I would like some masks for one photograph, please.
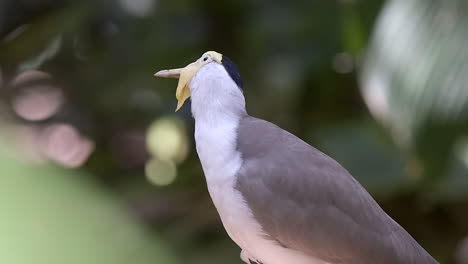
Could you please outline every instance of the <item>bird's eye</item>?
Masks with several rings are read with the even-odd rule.
[[[208,59],[208,57],[204,57],[203,60],[203,61],[207,61]]]

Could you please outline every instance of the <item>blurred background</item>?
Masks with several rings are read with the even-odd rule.
[[[336,159],[366,187],[388,213],[405,228],[441,263],[468,264],[468,44],[468,2],[461,0],[416,0],[258,1],[236,0],[219,1],[159,0],[0,0],[0,263],[19,264],[89,263],[93,264],[200,263],[241,263],[237,246],[227,237],[209,197],[201,167],[194,148],[193,127],[189,105],[174,114],[176,80],[155,79],[152,75],[156,70],[185,66],[208,50],[216,50],[232,58],[238,65],[244,80],[249,113],[280,125]]]

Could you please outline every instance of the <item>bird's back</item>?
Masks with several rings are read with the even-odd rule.
[[[254,217],[262,227],[269,239],[276,241],[281,246],[302,252],[330,263],[341,264],[426,264],[437,263],[405,230],[386,214],[361,185],[342,167],[335,161],[288,132],[266,121],[247,116],[241,120],[238,128],[237,147],[242,156],[243,164],[237,175],[236,189],[241,193],[251,210]]]

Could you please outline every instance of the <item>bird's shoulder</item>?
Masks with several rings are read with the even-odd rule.
[[[332,172],[339,177],[347,178],[346,182],[353,179],[345,169],[336,161],[291,133],[270,122],[250,116],[246,116],[240,121],[238,129],[237,145],[237,149],[240,153],[245,165],[249,167],[249,163],[261,164],[263,168],[271,164],[271,169],[290,168],[294,167],[299,174],[307,173],[312,175],[308,177],[310,181],[315,176],[320,177],[323,173]],[[291,165],[286,168],[281,165]],[[304,169],[308,171],[300,170]]]

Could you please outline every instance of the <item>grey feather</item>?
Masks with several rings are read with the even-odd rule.
[[[237,175],[236,189],[240,191],[252,211],[255,218],[269,237],[285,247],[303,252],[334,264],[426,264],[437,263],[405,230],[386,214],[369,194],[348,172],[335,161],[295,136],[271,123],[248,116],[241,120],[238,132],[237,146],[243,158],[243,164]]]

